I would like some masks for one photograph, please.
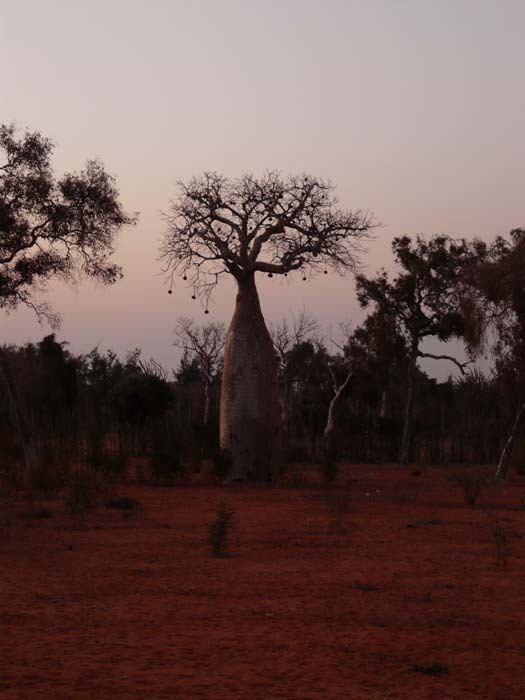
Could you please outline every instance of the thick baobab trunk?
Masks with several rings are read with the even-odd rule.
[[[262,314],[253,273],[239,278],[235,310],[226,339],[222,380],[220,411],[220,447],[229,451],[234,461],[228,480],[253,479],[260,482],[269,481],[278,482],[282,448],[282,408],[277,377],[278,363],[273,344]]]
[[[415,384],[417,361],[417,345],[412,345],[408,369],[408,382],[406,403],[405,408],[404,427],[400,451],[400,460],[401,464],[405,465],[409,463],[412,431],[414,400]]]
[[[16,424],[23,449],[26,468],[28,472],[32,471],[35,465],[36,457],[32,439],[21,398],[18,390],[18,386],[7,356],[4,350],[0,348],[0,364],[5,377],[11,402]]]
[[[525,401],[519,409],[516,415],[514,423],[509,436],[502,451],[496,472],[495,478],[499,481],[503,481],[506,479],[508,470],[508,464],[520,423],[522,418],[525,414]]]

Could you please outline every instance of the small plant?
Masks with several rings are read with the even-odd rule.
[[[344,525],[344,520],[350,508],[350,496],[347,490],[328,493],[327,496],[327,505],[332,517],[330,521],[330,528],[335,534],[340,535],[346,534],[346,529]]]
[[[71,473],[67,489],[65,505],[68,512],[80,522],[83,522],[88,513],[96,507],[101,495],[102,486],[100,479],[94,471],[87,468],[78,468]]]
[[[453,478],[453,482],[463,490],[465,501],[471,508],[475,506],[482,489],[487,483],[487,479],[485,475],[479,471],[473,471],[469,470],[455,475]]]
[[[222,482],[229,474],[233,465],[233,455],[228,449],[221,449],[215,453],[213,460],[212,471],[212,475],[217,481]]]
[[[511,555],[509,531],[504,527],[500,521],[496,519],[496,521],[492,529],[492,538],[495,545],[496,553],[496,565],[499,567],[507,567],[509,559]]]
[[[214,520],[208,525],[208,541],[213,557],[225,557],[228,553],[228,541],[233,523],[234,514],[233,511],[227,509],[225,505],[221,503],[217,507]]]
[[[333,458],[328,452],[323,457],[320,464],[320,468],[323,479],[326,486],[332,485],[337,475],[338,471],[337,464]]]

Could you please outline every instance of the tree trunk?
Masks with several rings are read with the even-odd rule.
[[[203,419],[203,423],[206,427],[208,425],[210,410],[211,398],[211,394],[210,390],[211,386],[211,382],[206,378],[204,384],[204,404]]]
[[[0,362],[6,381],[17,428],[22,445],[27,472],[33,471],[36,461],[36,455],[31,434],[22,401],[18,390],[18,386],[7,356],[4,350],[0,347]]]
[[[512,429],[502,451],[496,472],[495,477],[497,481],[503,481],[506,479],[508,470],[508,463],[514,444],[520,422],[525,412],[525,401],[519,409],[516,415]]]
[[[409,360],[408,373],[408,381],[407,396],[405,410],[404,427],[399,459],[402,465],[408,464],[410,457],[410,452],[412,432],[414,397],[415,381],[417,361],[417,345],[412,344],[411,352]]]
[[[333,442],[333,435],[335,428],[335,414],[344,391],[348,385],[353,374],[353,370],[349,370],[344,381],[340,386],[336,386],[334,376],[334,395],[330,402],[326,424],[323,437],[324,439],[326,453],[329,454],[332,452]]]
[[[282,407],[278,384],[278,360],[262,314],[253,272],[239,279],[235,310],[226,339],[221,391],[220,416],[220,447],[229,451],[234,461],[227,481],[251,479],[261,482],[269,481],[278,482],[282,448]]]

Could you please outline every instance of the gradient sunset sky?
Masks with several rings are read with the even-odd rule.
[[[77,290],[55,285],[48,296],[64,320],[58,337],[69,340],[75,352],[112,347],[120,354],[136,346],[171,370],[178,358],[170,343],[176,316],[228,322],[233,309],[234,286],[221,282],[208,317],[180,280],[169,297],[156,259],[163,226],[159,211],[166,210],[176,182],[213,169],[231,176],[279,168],[283,173],[310,173],[333,181],[343,207],[371,209],[384,224],[363,261],[366,271],[392,265],[390,242],[395,235],[443,233],[488,239],[525,224],[525,94],[523,42],[525,7],[524,0],[335,0],[315,1],[295,0],[142,0],[0,0],[0,122],[41,131],[57,143],[54,161],[56,173],[82,168],[86,158],[99,157],[116,177],[126,209],[140,212],[140,225],[122,233],[116,259],[126,271],[124,280],[108,290],[85,283]],[[303,307],[327,326],[348,318],[357,324],[364,314],[357,308],[352,280],[324,275],[310,283],[260,279],[262,305],[269,322]],[[2,320],[2,343],[41,339],[44,331],[29,312],[21,310]]]

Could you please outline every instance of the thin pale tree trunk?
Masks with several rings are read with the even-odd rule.
[[[33,440],[21,398],[19,393],[18,386],[7,355],[4,350],[0,347],[0,362],[6,381],[17,428],[22,445],[27,472],[33,471],[36,461],[36,453],[34,447]]]
[[[521,420],[525,413],[525,401],[520,407],[516,415],[511,431],[503,448],[495,475],[496,481],[503,481],[507,478],[509,460],[515,441],[518,430]]]
[[[239,278],[235,310],[226,339],[221,392],[220,417],[220,446],[231,454],[234,462],[227,481],[251,479],[260,482],[278,482],[282,451],[282,406],[278,383],[278,361],[273,344],[262,314],[253,273]]]
[[[330,403],[328,413],[327,420],[324,432],[324,436],[325,449],[327,453],[331,451],[333,444],[333,435],[335,428],[335,417],[337,409],[344,391],[348,385],[353,374],[353,370],[349,370],[345,379],[341,385],[337,386],[333,372],[330,367],[330,369],[334,386],[334,395]]]

